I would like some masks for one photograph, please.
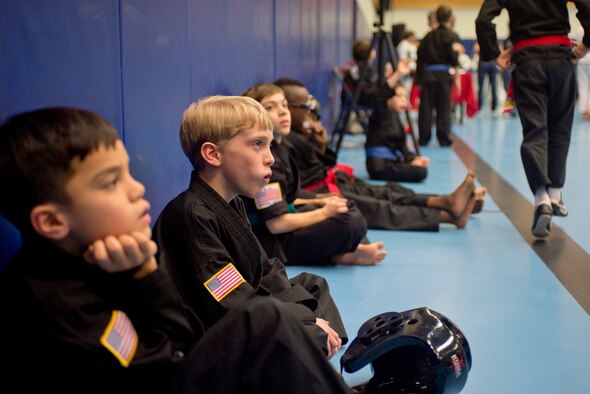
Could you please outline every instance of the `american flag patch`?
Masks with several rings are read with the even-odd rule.
[[[280,185],[277,181],[264,186],[262,190],[255,198],[255,204],[257,209],[259,210],[267,208],[281,201],[282,199],[282,195]]]
[[[216,274],[204,283],[205,286],[217,301],[221,300],[232,291],[245,281],[233,264],[230,263],[222,269]]]
[[[128,366],[135,354],[138,342],[138,335],[132,323],[126,314],[122,311],[114,310],[111,318],[107,326],[100,339],[101,344],[109,350],[120,362],[124,367]]]

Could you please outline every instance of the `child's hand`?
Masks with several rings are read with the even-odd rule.
[[[589,48],[584,45],[584,44],[580,42],[575,44],[572,50],[573,56],[575,57],[575,61],[585,56],[588,52]]]
[[[328,359],[332,358],[338,351],[341,347],[342,341],[338,334],[329,326],[329,322],[325,320],[320,318],[316,318],[316,324],[326,332],[328,336],[327,342],[328,352]]]
[[[412,160],[411,164],[415,166],[426,167],[430,166],[429,165],[429,158],[427,157],[421,156],[417,156]]]
[[[335,196],[337,197],[329,197],[323,200],[324,204],[323,208],[326,213],[327,217],[332,217],[340,213],[346,213],[348,210],[347,200],[344,198]]]
[[[83,256],[89,263],[98,265],[102,269],[108,272],[119,272],[137,269],[133,277],[140,277],[148,273],[153,271],[158,267],[154,256],[157,250],[155,242],[150,239],[149,235],[141,232],[134,232],[130,234],[125,234],[117,237],[113,236],[108,236],[104,239],[98,240],[92,243]]]
[[[513,67],[512,66],[511,59],[511,49],[509,48],[510,49],[503,50],[500,54],[496,59],[496,63],[502,70]]]

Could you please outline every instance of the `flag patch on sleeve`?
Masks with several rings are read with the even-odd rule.
[[[106,348],[118,359],[122,366],[127,367],[133,358],[137,349],[138,339],[137,333],[132,323],[126,314],[122,311],[114,310],[111,318],[107,326],[100,339],[101,344]]]
[[[232,291],[245,281],[233,264],[230,263],[203,284],[218,302],[220,301]]]
[[[254,199],[256,207],[259,210],[267,208],[281,201],[282,199],[282,194],[280,184],[277,182],[267,184],[258,195]]]

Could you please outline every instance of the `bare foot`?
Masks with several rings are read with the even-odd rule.
[[[473,209],[471,213],[474,214],[480,213],[483,209],[487,188],[485,187],[482,187],[475,189],[473,193],[475,196],[475,203]]]
[[[461,216],[455,218],[452,222],[454,224],[459,228],[462,228],[466,227],[467,223],[472,211],[475,204],[476,198],[476,196],[472,194],[467,203]]]
[[[359,244],[356,250],[353,252],[343,254],[332,257],[332,262],[336,264],[357,265],[374,265],[381,262],[387,254],[387,252],[383,250],[384,244],[382,241],[369,244]]]
[[[463,213],[467,204],[475,189],[475,176],[473,171],[469,170],[465,179],[459,187],[449,195],[432,196],[428,198],[427,205],[429,207],[444,210],[451,214],[454,217],[460,217]]]

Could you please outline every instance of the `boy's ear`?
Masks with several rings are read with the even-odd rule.
[[[48,203],[46,204],[41,204],[36,206],[31,210],[30,219],[32,226],[39,235],[54,240],[59,240],[65,238],[69,232],[69,224],[66,218],[55,204]]]
[[[221,155],[219,151],[219,147],[215,144],[211,142],[205,142],[201,147],[201,154],[204,159],[208,164],[212,166],[217,167],[221,166]]]

